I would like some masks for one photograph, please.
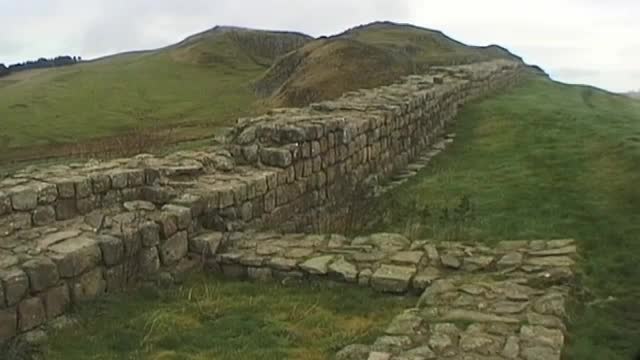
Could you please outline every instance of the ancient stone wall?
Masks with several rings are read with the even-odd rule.
[[[432,69],[428,75],[407,77],[404,82],[385,87],[348,93],[338,100],[314,104],[307,108],[275,110],[261,117],[241,120],[233,133],[230,148],[236,159],[246,164],[279,168],[275,192],[275,200],[267,223],[290,231],[299,230],[322,232],[345,228],[345,210],[367,191],[373,180],[383,178],[404,167],[425,149],[434,144],[442,134],[445,126],[454,118],[460,105],[479,96],[515,83],[523,72],[518,63],[504,61],[497,61],[464,66]]]
[[[133,158],[52,166],[47,168],[29,167],[0,180],[0,342],[21,333],[34,331],[56,319],[73,305],[142,281],[169,281],[186,270],[200,266],[232,273],[287,274],[295,276],[324,263],[336,267],[333,258],[311,259],[317,254],[301,244],[297,258],[313,261],[305,264],[264,247],[257,248],[255,263],[233,262],[239,232],[249,228],[274,228],[284,232],[305,231],[325,231],[338,228],[349,203],[362,193],[374,177],[384,177],[401,168],[433,143],[464,102],[515,82],[521,73],[520,65],[505,60],[471,65],[433,69],[429,74],[409,77],[396,85],[350,93],[337,100],[315,104],[307,108],[276,110],[265,116],[239,121],[226,146],[179,152],[161,158],[142,154]],[[352,270],[347,281],[364,281],[367,268],[373,279],[388,254],[371,266],[338,264]],[[416,272],[401,274],[402,290],[419,287]],[[274,255],[269,269],[252,270],[263,256]],[[343,250],[362,250],[364,260],[370,252],[356,244],[344,244]],[[401,255],[415,259],[418,253]],[[487,267],[499,260],[494,256]]]

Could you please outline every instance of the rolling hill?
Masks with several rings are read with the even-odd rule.
[[[365,88],[375,87],[387,84],[402,76],[425,71],[428,66],[458,64],[474,62],[498,58],[505,58],[520,61],[523,60],[498,46],[480,47],[468,46],[450,38],[440,32],[410,25],[385,22],[378,22],[350,29],[338,35],[314,41],[287,55],[271,67],[255,85],[259,94],[270,96],[273,106],[302,106],[308,103],[337,97],[345,92]]]
[[[473,47],[462,44],[437,31],[387,22],[379,22],[354,28],[334,36],[315,39],[301,33],[256,30],[233,27],[217,27],[189,37],[179,43],[155,50],[130,52],[109,56],[69,67],[20,72],[0,79],[0,117],[3,129],[0,139],[0,161],[43,158],[43,153],[50,157],[127,150],[140,151],[153,142],[170,143],[209,137],[217,134],[239,117],[258,113],[272,107],[308,104],[315,101],[337,97],[347,91],[390,83],[404,75],[423,71],[427,66],[460,63],[496,58],[518,58],[499,46]]]

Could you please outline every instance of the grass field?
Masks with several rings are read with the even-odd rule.
[[[332,287],[317,285],[284,286],[276,283],[271,284],[227,281],[209,277],[196,277],[177,289],[160,291],[142,290],[132,294],[111,297],[78,310],[77,315],[81,319],[80,324],[55,333],[50,339],[46,354],[50,360],[120,359],[202,359],[233,360],[328,359],[343,347],[354,342],[369,342],[382,332],[392,318],[414,303],[415,299],[382,295],[371,290],[342,286]]]
[[[452,130],[458,134],[455,143],[430,166],[409,182],[381,199],[372,207],[382,214],[381,220],[369,229],[406,232],[415,237],[458,238],[489,242],[507,239],[542,239],[571,237],[577,239],[584,259],[581,265],[583,276],[577,291],[579,304],[575,304],[570,322],[570,334],[567,359],[629,360],[640,348],[640,207],[640,103],[590,88],[558,84],[542,78],[533,78],[512,91],[465,107]],[[444,217],[443,209],[450,209]]]
[[[251,104],[255,99],[248,84],[263,68],[256,65],[246,64],[235,69],[218,65],[204,66],[174,61],[168,53],[145,53],[122,56],[109,60],[41,71],[29,78],[20,73],[1,80],[0,84],[14,80],[11,84],[0,87],[0,117],[4,131],[0,138],[0,147],[9,149],[18,147],[59,144],[119,134],[137,128],[146,128],[170,125],[178,126],[188,123],[230,124],[237,116],[251,113]]]

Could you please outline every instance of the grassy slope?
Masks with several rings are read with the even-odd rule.
[[[280,285],[225,281],[209,278],[195,278],[181,288],[160,292],[142,291],[108,299],[79,310],[80,319],[88,319],[86,323],[60,331],[51,338],[47,351],[48,359],[80,360],[91,359],[249,359],[302,359],[307,360],[326,359],[344,346],[356,341],[372,341],[395,315],[411,305],[415,299],[391,297],[362,289],[343,287],[330,288],[309,286],[285,287]]]
[[[418,176],[376,204],[379,209],[388,209],[384,220],[374,226],[378,230],[408,231],[419,237],[459,236],[489,242],[501,239],[576,238],[583,253],[583,284],[578,288],[583,304],[575,306],[571,322],[568,359],[629,359],[640,346],[640,229],[640,103],[589,88],[558,84],[542,78],[533,78],[511,92],[467,106],[461,114],[455,127],[458,137],[454,145]],[[462,216],[464,221],[444,221],[435,216],[425,218],[421,209],[427,204],[437,216],[437,209],[454,207],[463,195],[469,195],[476,216]],[[459,231],[442,231],[452,227]],[[611,296],[613,301],[601,301]]]
[[[171,47],[155,51],[118,55],[75,66],[19,73],[0,79],[0,118],[3,132],[0,136],[0,148],[6,149],[29,146],[71,142],[117,134],[139,128],[196,123],[206,125],[228,125],[239,116],[250,114],[253,110],[252,104],[256,99],[249,85],[251,81],[264,71],[281,51],[288,51],[286,44],[273,42],[278,48],[266,49],[256,46],[249,50],[242,46],[251,36],[260,37],[262,43],[272,38],[290,35],[261,32],[248,32],[252,35],[240,39],[232,32],[220,32],[212,31]]]

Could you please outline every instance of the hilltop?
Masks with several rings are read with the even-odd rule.
[[[479,47],[469,46],[456,41],[437,31],[401,24],[378,22],[353,28],[334,36],[317,38],[294,32],[258,30],[226,26],[219,26],[188,37],[181,42],[158,49],[123,53],[84,62],[70,67],[25,71],[0,78],[0,114],[5,130],[0,137],[0,147],[7,150],[0,155],[0,161],[42,158],[44,153],[48,156],[62,156],[130,150],[141,151],[154,144],[162,146],[187,140],[209,138],[222,132],[239,117],[261,113],[273,107],[306,105],[311,102],[338,97],[347,91],[378,86],[396,81],[404,75],[421,72],[431,65],[456,64],[498,58],[520,59],[499,46]]]

